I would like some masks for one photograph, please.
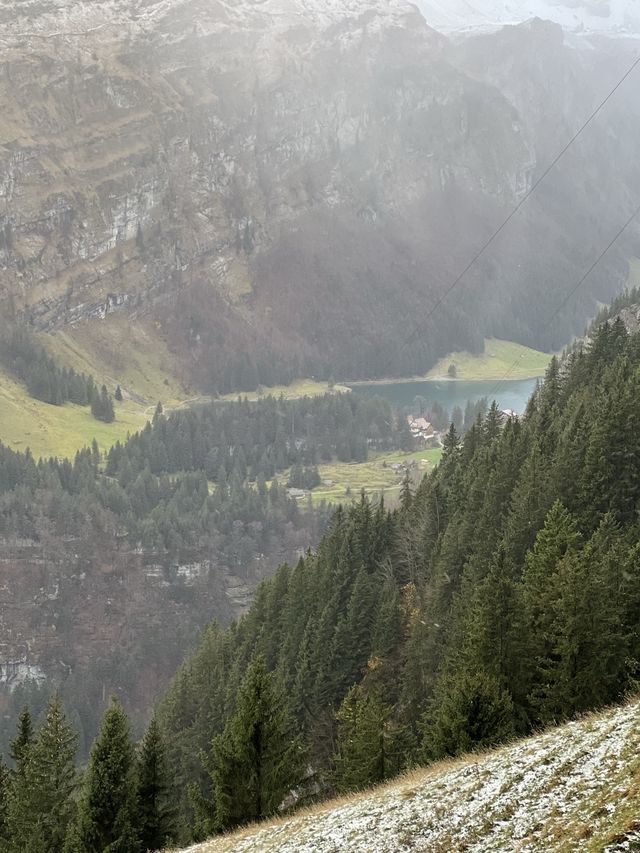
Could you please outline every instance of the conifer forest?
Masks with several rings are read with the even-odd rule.
[[[286,0],[0,0],[0,853],[632,853],[640,849],[640,5],[633,0]]]

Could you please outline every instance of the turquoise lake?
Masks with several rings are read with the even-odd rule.
[[[439,381],[435,380],[388,383],[360,384],[352,386],[355,392],[383,397],[399,408],[411,407],[416,396],[423,396],[427,401],[438,402],[447,408],[449,412],[457,405],[461,407],[463,412],[468,399],[474,402],[484,397],[497,401],[501,409],[511,409],[520,415],[523,411],[538,379],[520,380],[483,380],[475,381],[459,380]]]

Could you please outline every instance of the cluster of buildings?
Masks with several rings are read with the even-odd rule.
[[[427,447],[438,447],[442,445],[440,434],[435,429],[432,424],[423,417],[416,417],[409,414],[407,421],[413,438],[421,442]]]

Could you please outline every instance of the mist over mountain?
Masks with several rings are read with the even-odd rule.
[[[640,186],[633,148],[640,122],[631,79],[451,296],[439,303],[436,320],[425,320],[451,283],[606,93],[634,52],[624,41],[577,47],[566,41],[560,28],[537,21],[455,45],[426,25],[417,8],[405,2],[213,3],[183,2],[5,3],[2,7],[2,94],[0,216],[0,297],[12,314],[46,331],[73,329],[115,312],[137,320],[169,346],[184,375],[204,392],[242,390],[306,375],[362,378],[423,372],[452,349],[479,350],[484,336],[502,337],[549,350],[560,348],[624,283],[633,246],[622,244],[559,314],[562,298],[623,221]]]
[[[565,2],[559,0],[511,0],[507,2],[463,0],[422,0],[417,4],[430,25],[441,32],[463,33],[478,29],[494,30],[506,25],[516,25],[533,18],[539,18],[559,24],[570,33],[581,34],[605,34],[615,36],[630,36],[635,38],[640,36],[640,3],[636,0],[572,0]]]

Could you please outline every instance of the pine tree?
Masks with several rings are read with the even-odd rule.
[[[173,838],[174,824],[168,768],[165,747],[157,720],[153,717],[141,745],[138,760],[138,788],[139,820],[138,824],[142,851],[160,850]]]
[[[275,681],[274,675],[268,673],[263,658],[258,658],[249,666],[238,693],[236,709],[222,734],[214,738],[208,768],[212,778],[218,825],[225,829],[269,816],[277,811],[287,793],[298,784],[301,778],[301,750],[299,738],[293,734],[293,727],[286,708],[284,698]]]
[[[127,718],[119,703],[114,699],[103,717],[100,731],[92,747],[80,801],[78,817],[68,836],[65,853],[136,853],[140,850],[137,828],[137,808],[134,748],[130,738]]]
[[[62,853],[68,826],[73,814],[74,804],[72,799],[76,784],[76,774],[74,762],[77,737],[68,725],[58,700],[54,698],[50,701],[45,722],[32,741],[20,772],[16,774],[8,797],[7,808],[7,832],[9,840],[9,849],[18,853],[25,851],[46,851],[50,853]]]

